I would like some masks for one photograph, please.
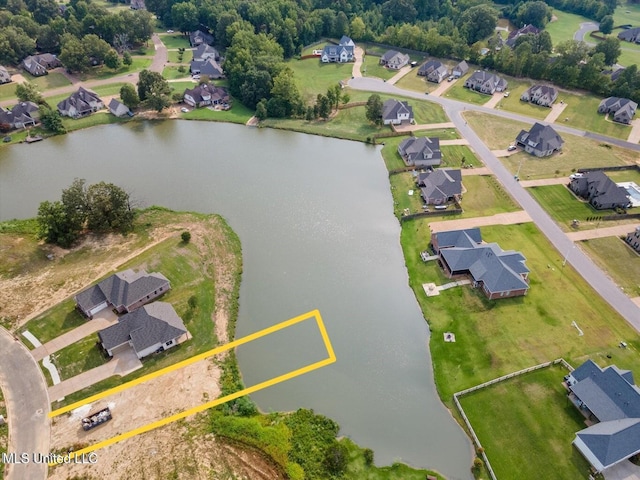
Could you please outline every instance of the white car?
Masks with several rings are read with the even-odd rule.
[[[514,145],[509,145],[507,149],[507,151],[512,151],[516,150],[517,147]]]
[[[571,180],[579,178],[580,178],[584,175],[581,173],[574,173],[576,174],[571,174],[569,177]]]
[[[167,33],[174,33],[174,31],[170,29],[171,30],[167,30]]]
[[[511,92],[505,92],[504,95],[504,97],[509,97],[510,93]]]
[[[198,80],[202,77],[198,74],[194,75],[191,77],[195,80]]]
[[[182,113],[188,113],[189,111],[186,107],[182,107],[181,110]]]

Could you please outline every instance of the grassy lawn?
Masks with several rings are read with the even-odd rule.
[[[424,203],[420,195],[420,189],[416,185],[416,180],[411,172],[398,173],[400,174],[391,175],[389,179],[394,199],[394,213],[399,219],[407,208],[411,214],[423,211],[422,206]]]
[[[160,38],[164,45],[169,49],[175,49],[182,48],[189,49],[191,48],[188,37],[178,34],[159,34]],[[189,54],[189,52],[185,52],[185,56]]]
[[[520,178],[525,179],[548,178],[558,176],[566,176],[579,168],[597,167],[635,164],[637,156],[635,152],[606,144],[601,144],[596,141],[581,137],[565,134],[563,138],[565,143],[561,152],[545,158],[538,158],[523,152],[500,159],[514,175],[520,167]],[[527,124],[499,118],[494,116],[473,112],[465,112],[465,118],[469,124],[490,149],[504,149],[506,144],[513,141],[521,130],[531,128]]]
[[[526,258],[526,264],[530,271],[530,289],[526,296],[489,301],[479,291],[468,286],[442,291],[439,296],[427,297],[422,289],[422,283],[433,282],[440,285],[449,282],[435,262],[424,263],[418,254],[427,248],[430,239],[429,220],[417,219],[402,223],[401,241],[412,288],[432,331],[430,347],[434,363],[435,380],[441,399],[450,406],[452,393],[507,373],[562,356],[573,364],[578,364],[588,358],[607,364],[615,363],[621,368],[640,369],[640,341],[635,331],[569,266],[562,268],[563,256],[554,249],[533,223],[515,225],[482,227],[483,241],[498,242],[502,249],[521,251]],[[444,343],[443,338],[444,331],[456,333],[456,343]],[[633,343],[633,348],[623,350],[616,347],[622,339]],[[570,323],[576,319],[584,333],[581,337]]]
[[[429,82],[426,81],[426,77],[417,75],[418,68],[414,68],[413,70],[401,78],[396,84],[399,88],[420,92],[431,92],[436,89],[439,85],[435,83]]]
[[[538,479],[543,478],[571,479],[588,478],[590,465],[572,444],[576,432],[585,428],[584,419],[572,404],[566,400],[566,392],[561,384],[562,377],[568,373],[566,369],[558,365],[545,368],[510,379],[461,397],[460,401],[479,439],[498,478]]]
[[[444,145],[440,147],[442,154],[442,160],[441,167],[454,168],[460,168],[464,165],[472,165],[475,167],[479,167],[483,165],[482,163],[475,155],[467,145]]]
[[[165,79],[170,80],[186,78],[190,78],[190,74],[188,69],[183,67],[182,68],[183,72],[179,71],[179,67],[174,66],[170,66],[163,69],[162,75]]]
[[[324,41],[320,41],[313,44],[312,44],[303,50],[302,51],[301,55],[304,56],[313,54],[314,49],[315,50],[321,50],[329,43]]]
[[[75,301],[71,298],[60,303],[51,309],[31,320],[19,330],[19,334],[27,330],[31,333],[43,344],[83,324],[87,321],[75,308]],[[24,342],[29,348],[33,348],[32,344],[24,338]],[[77,261],[77,258],[71,261]]]
[[[235,102],[230,110],[222,111],[216,111],[205,108],[194,109],[188,113],[182,113],[182,118],[192,120],[199,120],[220,121],[234,123],[245,124],[253,115],[253,111],[238,102]]]
[[[66,86],[72,83],[62,74],[57,72],[50,72],[46,75],[38,77],[34,77],[27,73],[28,72],[23,72],[23,76],[30,82],[35,84],[41,92],[50,89]]]
[[[611,171],[606,172],[606,175],[610,178],[615,182],[634,182],[640,186],[640,171],[635,169],[633,170]]]
[[[66,117],[63,118],[63,124],[68,131],[73,131],[100,125],[119,123],[122,123],[130,120],[130,117],[120,118],[116,117],[106,110],[101,111],[79,119],[74,119]]]
[[[640,255],[631,248],[621,239],[617,237],[606,237],[602,238],[591,239],[580,242],[580,247],[587,252],[594,261],[597,264],[610,275],[617,284],[631,297],[640,296]]]
[[[132,64],[128,66],[124,65],[117,69],[111,69],[103,65],[91,68],[90,70],[79,75],[80,79],[83,81],[97,80],[110,78],[132,72],[140,71],[149,67],[152,62],[151,58],[132,57]]]
[[[171,63],[181,63],[187,65],[189,64],[191,60],[193,55],[190,51],[186,51],[184,52],[182,57],[182,61],[179,60],[179,52],[176,50],[170,50],[172,51],[168,51],[168,61]]]
[[[627,0],[622,0],[618,5],[613,15],[614,21],[614,25],[632,24],[634,26],[640,26],[640,5],[631,2]],[[621,44],[627,46],[627,42]],[[619,33],[618,29],[615,34]]]
[[[458,131],[454,128],[445,129],[435,129],[417,130],[413,132],[415,136],[420,136],[437,137],[443,140],[450,140],[457,139],[461,138]]]
[[[565,231],[574,231],[571,227],[572,220],[576,219],[580,221],[580,229],[591,228],[596,228],[596,222],[587,222],[586,218],[590,217],[613,214],[613,210],[596,210],[587,202],[580,201],[565,185],[547,185],[545,186],[535,186],[528,189],[529,192],[536,200]]]
[[[8,100],[12,98],[16,98],[15,89],[17,84],[15,82],[11,82],[6,84],[0,85],[0,101]]]
[[[77,342],[62,349],[52,355],[53,362],[57,368],[62,380],[68,379],[81,373],[104,364],[108,361],[103,355],[98,345],[98,338],[97,334],[92,334]]]
[[[375,77],[387,80],[391,78],[399,72],[397,70],[389,69],[384,67],[379,64],[380,58],[379,56],[366,55],[361,68],[361,72],[363,76],[370,77]]]
[[[482,94],[468,88],[464,87],[464,79],[458,79],[452,87],[448,89],[444,95],[445,97],[459,100],[464,102],[481,105],[489,101],[493,96]]]
[[[565,124],[581,129],[587,130],[626,140],[631,131],[631,126],[627,126],[605,119],[605,115],[596,113],[602,99],[591,94],[570,94],[565,92],[561,92],[557,101],[563,100],[567,105],[558,121],[568,118]]]
[[[520,208],[503,188],[493,175],[469,175],[462,178],[463,187],[467,190],[464,191],[461,204],[464,211],[460,218],[469,218],[481,216],[487,216],[520,210]]]
[[[295,79],[305,102],[314,103],[318,93],[325,94],[330,86],[337,84],[342,80],[349,79],[352,74],[353,63],[322,63],[317,57],[303,60],[291,60],[285,63],[294,71]]]
[[[520,100],[521,95],[532,85],[530,82],[525,82],[509,77],[508,77],[510,97],[503,97],[498,103],[496,108],[510,111],[518,113],[542,120],[551,112],[550,108],[536,105],[529,102],[525,102]]]
[[[550,35],[554,46],[563,41],[572,40],[575,32],[580,29],[580,23],[592,21],[590,19],[574,14],[554,9],[553,8],[553,13],[558,19],[547,23],[545,29]]]
[[[194,88],[197,84],[197,83],[191,80],[188,80],[184,81],[173,81],[169,82],[169,84],[172,90],[172,93],[178,92],[183,93],[185,89],[190,89]]]

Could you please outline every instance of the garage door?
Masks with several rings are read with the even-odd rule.
[[[89,311],[90,316],[92,316],[99,312],[100,311],[106,308],[108,304],[107,301],[104,302],[98,305]]]

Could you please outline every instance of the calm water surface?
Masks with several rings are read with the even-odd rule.
[[[320,310],[338,360],[334,364],[255,394],[253,398],[264,411],[312,408],[340,422],[343,434],[374,450],[377,465],[403,461],[416,466],[434,468],[453,479],[470,479],[471,444],[436,396],[428,347],[429,331],[410,288],[399,241],[400,229],[393,213],[387,173],[378,150],[363,144],[300,134],[224,124],[174,121],[104,126],[33,144],[0,149],[0,216],[2,220],[35,216],[40,201],[57,199],[75,177],[116,183],[131,192],[134,199],[142,206],[157,204],[174,209],[221,213],[239,235],[242,243],[244,266],[237,334],[238,338],[314,309]],[[239,349],[238,359],[247,386],[325,358],[318,329],[309,321],[294,328]]]

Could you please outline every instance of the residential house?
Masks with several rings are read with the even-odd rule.
[[[117,100],[118,99],[113,98],[110,102],[108,106],[109,111],[114,115],[119,118],[127,116],[133,116],[133,115],[129,108],[124,104]]]
[[[516,139],[517,144],[525,149],[525,151],[538,157],[543,157],[552,155],[556,151],[560,151],[564,143],[563,140],[551,126],[541,124],[536,122],[529,131],[521,130]]]
[[[384,125],[398,125],[402,123],[413,123],[414,119],[413,110],[406,101],[399,101],[394,99],[386,100],[383,105],[382,116]]]
[[[152,301],[170,290],[169,280],[160,273],[148,273],[143,270],[136,271],[130,269],[114,274],[95,285],[78,293],[75,297],[76,306],[84,315],[90,319],[97,313],[106,308],[114,309],[119,313],[128,313],[143,305]]]
[[[193,107],[201,107],[213,105],[229,105],[230,98],[227,89],[223,87],[218,87],[208,83],[197,85],[192,89],[186,89],[183,96],[184,102]]]
[[[634,43],[640,43],[640,27],[635,27],[624,30],[617,35],[618,39]]]
[[[521,100],[533,103],[542,106],[551,107],[553,103],[558,97],[558,92],[556,88],[548,85],[533,85],[521,95]]]
[[[640,452],[640,388],[635,385],[632,371],[620,369],[614,365],[602,369],[591,360],[587,361],[564,377],[569,399],[586,419],[589,427],[577,432],[573,444],[589,462],[597,472],[602,472]]]
[[[532,25],[528,24],[523,27],[517,30],[510,32],[505,44],[512,48],[515,47],[518,38],[524,35],[539,35],[540,31],[541,30],[536,27]]]
[[[33,76],[42,76],[48,74],[48,70],[63,66],[55,55],[48,53],[44,53],[26,57],[21,63],[21,66],[30,74]]]
[[[629,208],[630,203],[627,190],[619,186],[608,177],[602,170],[587,172],[578,177],[574,177],[569,184],[569,188],[577,195],[588,201],[594,208],[599,209]]]
[[[80,86],[78,91],[74,92],[66,99],[58,103],[57,108],[61,115],[77,119],[91,114],[105,107],[104,104],[97,94]]]
[[[9,129],[15,129],[24,128],[35,125],[37,121],[38,106],[32,102],[20,102],[9,110],[5,110],[0,106],[0,125],[8,126]]]
[[[203,61],[199,61],[193,60],[190,65],[190,72],[194,75],[198,74],[201,75],[205,75],[212,79],[219,79],[224,78],[224,73],[222,68],[216,60],[212,58],[209,58]]]
[[[354,59],[355,49],[355,43],[348,37],[343,35],[338,45],[327,45],[324,47],[320,56],[321,62],[326,63],[344,63],[352,61]]]
[[[197,47],[202,44],[212,45],[214,39],[212,35],[206,32],[199,30],[194,31],[189,33],[189,39],[191,47]]]
[[[459,78],[466,74],[469,69],[467,62],[463,60],[452,70],[452,74],[454,78]]]
[[[425,137],[414,137],[412,136],[402,141],[398,147],[398,152],[408,166],[414,166],[420,168],[427,168],[440,165],[442,158],[438,137],[431,138]]]
[[[506,298],[525,295],[529,289],[528,278],[529,269],[525,265],[526,258],[519,252],[513,251],[504,251],[495,243],[483,243],[478,227],[464,230],[436,232],[432,234],[431,244],[446,275],[450,278],[461,276],[470,276],[473,282],[474,287],[481,289],[487,298],[492,299]]]
[[[497,92],[501,92],[506,90],[508,84],[505,79],[494,74],[481,70],[476,70],[465,82],[464,86],[481,93],[491,95]]]
[[[98,336],[100,343],[106,352],[111,356],[121,351],[133,348],[138,358],[141,359],[151,354],[169,349],[175,346],[187,337],[187,330],[182,320],[168,302],[153,302],[123,316],[119,318],[118,322],[98,332]]]
[[[437,60],[430,60],[422,65],[418,71],[418,75],[427,77],[428,81],[436,83],[439,83],[445,78],[449,75],[448,69],[441,62]]]
[[[630,245],[633,249],[640,253],[640,227],[637,227],[634,231],[629,233],[625,239],[626,243]]]
[[[7,70],[4,66],[0,66],[0,84],[8,83],[12,81],[11,76]]]
[[[605,75],[609,76],[612,82],[615,82],[624,71],[625,69],[626,68],[618,65],[615,65],[612,69],[608,69],[601,72]]]
[[[598,108],[598,113],[613,114],[613,121],[625,124],[630,124],[635,114],[638,104],[629,99],[616,97],[608,97],[601,101]]]
[[[391,69],[400,69],[405,66],[409,63],[410,59],[409,55],[398,52],[393,50],[388,50],[380,59],[379,64]]]
[[[143,0],[131,0],[130,3],[130,9],[133,10],[145,10],[146,8],[145,1]]]
[[[461,198],[462,192],[461,169],[436,169],[436,170],[420,173],[417,178],[417,184],[420,188],[422,198],[427,205],[441,205]]]
[[[201,43],[193,52],[193,61],[203,62],[209,59],[213,59],[218,62],[221,58],[217,49],[205,43]]]

